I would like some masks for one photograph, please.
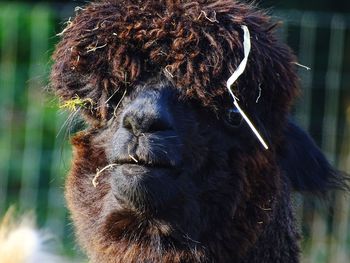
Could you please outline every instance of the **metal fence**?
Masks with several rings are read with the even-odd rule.
[[[66,118],[64,114],[58,112],[57,103],[45,90],[50,67],[50,54],[56,41],[55,34],[60,27],[58,11],[49,6],[41,5],[36,6],[0,3],[0,117],[0,214],[4,213],[8,206],[13,204],[21,211],[34,210],[38,217],[38,223],[53,230],[57,236],[66,243],[71,241],[73,236],[68,226],[67,213],[65,209],[63,197],[63,187],[64,175],[68,171],[70,151],[59,131]]]
[[[69,167],[70,151],[64,132],[60,132],[67,116],[58,110],[56,101],[45,92],[50,65],[50,54],[57,39],[55,35],[63,28],[63,17],[68,20],[72,8],[63,6],[13,4],[0,3],[0,186],[0,216],[4,213],[10,204],[14,204],[22,211],[34,209],[38,217],[39,225],[51,229],[67,248],[71,247],[73,236],[65,208],[63,197],[63,181]],[[281,35],[297,53],[300,63],[313,69],[308,71],[300,66],[300,75],[303,88],[303,97],[296,107],[295,116],[299,123],[311,133],[333,164],[343,170],[350,172],[350,83],[350,16],[311,12],[285,11],[275,11],[274,15],[285,22],[280,31]],[[350,262],[350,199],[342,193],[335,193],[328,204],[323,204],[312,198],[296,195],[295,204],[305,238],[303,242],[303,262],[332,263]]]
[[[296,107],[295,116],[299,123],[312,134],[333,165],[344,171],[350,172],[350,87],[349,83],[350,75],[350,16],[324,13],[290,11],[277,13],[281,18],[286,21],[282,35],[297,53],[300,63],[308,66],[313,70],[309,71],[300,67],[300,74],[303,91],[303,96]],[[318,200],[297,195],[295,199],[297,208],[298,218],[300,219],[304,236],[303,247],[303,262],[308,263],[320,262],[341,263],[350,262],[350,230],[349,226],[350,220],[350,198],[342,193],[338,192],[332,195],[328,204],[323,203]]]

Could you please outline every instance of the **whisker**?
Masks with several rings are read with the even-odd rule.
[[[61,126],[61,127],[58,132],[56,136],[57,139],[59,135],[60,135],[64,128],[68,128],[73,121],[76,116],[81,109],[80,107],[75,111],[70,113],[69,115],[65,121]],[[66,133],[65,134],[66,136]]]
[[[125,88],[125,90],[121,98],[118,103],[114,109],[113,113],[114,117],[118,117],[117,116],[116,112],[124,98],[127,92],[127,88]]]

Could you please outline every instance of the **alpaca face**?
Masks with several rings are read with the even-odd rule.
[[[78,224],[78,230],[91,254],[103,254],[107,251],[94,251],[90,243],[99,242],[98,249],[110,247],[118,248],[125,242],[140,246],[149,246],[154,241],[164,248],[163,254],[167,254],[167,247],[172,247],[172,253],[188,253],[187,257],[201,257],[208,252],[201,249],[211,231],[216,230],[218,235],[233,222],[223,220],[221,225],[216,225],[220,215],[225,218],[233,218],[242,198],[240,191],[248,178],[247,171],[244,167],[248,163],[240,141],[246,140],[246,144],[258,143],[233,107],[219,113],[209,111],[194,100],[182,99],[178,89],[166,81],[152,81],[138,85],[122,99],[110,120],[96,128],[89,129],[78,134],[73,140],[75,151],[73,167],[67,182],[67,199],[74,218]],[[106,167],[97,178],[95,172]],[[273,204],[273,199],[261,201]],[[98,185],[93,186],[93,178]],[[223,197],[227,202],[222,202]],[[194,253],[194,247],[198,252]]]
[[[203,166],[207,149],[206,145],[207,141],[199,130],[200,123],[196,121],[196,113],[189,103],[179,101],[175,90],[168,84],[157,84],[152,86],[146,85],[138,88],[125,98],[124,103],[117,112],[106,132],[102,135],[108,138],[105,149],[108,162],[116,165],[111,170],[111,176],[110,180],[111,190],[118,203],[126,209],[147,214],[152,217],[156,217],[169,214],[169,210],[180,210],[175,213],[180,213],[183,208],[194,199],[197,194],[193,176],[189,175],[189,170],[194,176]],[[187,152],[185,145],[191,145],[192,152]],[[190,138],[197,138],[196,142],[191,142]],[[199,152],[203,152],[203,156],[199,156]]]

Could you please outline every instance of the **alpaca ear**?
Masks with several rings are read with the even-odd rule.
[[[345,189],[347,188],[346,184],[347,178],[344,174],[334,169],[310,136],[293,122],[289,121],[285,131],[285,142],[278,152],[278,160],[280,168],[284,174],[288,177],[293,187],[296,191],[309,192],[317,194],[323,194],[327,191],[333,189]]]

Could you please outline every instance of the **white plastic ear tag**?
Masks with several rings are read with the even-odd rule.
[[[267,144],[253,124],[245,113],[241,108],[238,103],[238,99],[234,94],[231,89],[231,87],[238,78],[242,75],[245,70],[250,52],[251,48],[250,35],[250,33],[247,27],[248,26],[242,25],[241,27],[244,33],[244,40],[243,44],[244,48],[244,58],[236,70],[227,81],[227,88],[234,100],[234,104],[239,112],[242,116],[258,139],[266,150],[270,148],[268,146]]]

